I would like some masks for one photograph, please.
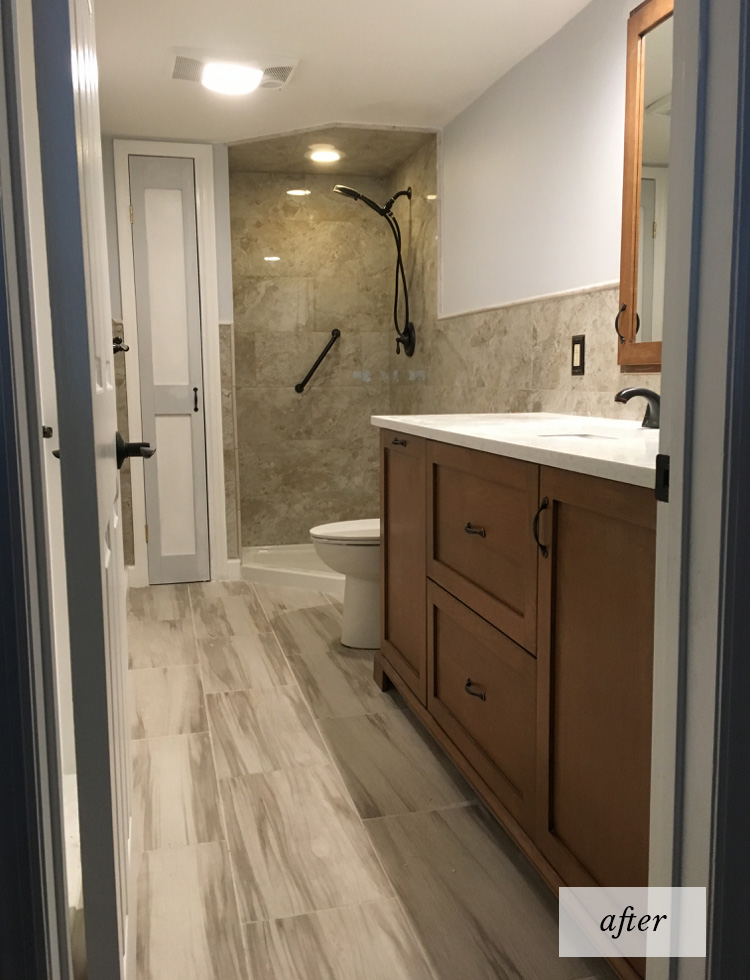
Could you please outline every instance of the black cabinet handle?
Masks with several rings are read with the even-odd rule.
[[[193,411],[197,413],[199,409],[198,402],[198,388],[194,386],[193,390],[194,394],[194,404]]]
[[[483,538],[487,537],[486,536],[486,531],[484,527],[474,526],[468,521],[464,529],[467,534],[477,535]]]
[[[486,701],[486,693],[482,690],[473,690],[474,685],[469,677],[467,680],[464,688],[465,692],[471,696],[476,697],[483,701]]]
[[[626,338],[620,333],[619,326],[620,316],[627,310],[627,304],[623,303],[615,319],[615,329],[621,344],[625,344]],[[636,313],[636,336],[639,332],[641,323],[639,314]]]
[[[615,329],[618,336],[621,344],[625,344],[626,341],[624,336],[620,332],[619,327],[619,323],[621,316],[627,309],[627,304],[623,303],[615,319]]]
[[[532,528],[534,539],[544,559],[548,557],[548,548],[539,541],[539,521],[542,512],[548,508],[549,504],[549,499],[544,497],[538,510],[535,515]]]
[[[406,447],[407,445],[407,441],[405,440],[394,437],[393,441],[392,439],[392,444],[398,446]]]

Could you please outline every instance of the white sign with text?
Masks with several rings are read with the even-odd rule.
[[[706,889],[702,887],[650,887],[630,888],[560,887],[559,892],[559,957],[706,957]]]

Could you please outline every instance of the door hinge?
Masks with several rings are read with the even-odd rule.
[[[670,466],[670,456],[665,454],[658,454],[656,457],[656,471],[655,496],[657,501],[665,502],[669,502]]]
[[[652,238],[655,239],[657,238],[657,225],[656,221],[653,222],[652,231]],[[132,217],[131,220],[132,222]]]
[[[134,210],[132,204],[131,204],[129,209],[130,221],[131,225],[135,224],[134,223]]]
[[[147,545],[149,541],[149,527],[147,523],[145,526],[145,538]]]

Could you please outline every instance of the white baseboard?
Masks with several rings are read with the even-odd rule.
[[[150,584],[146,575],[139,574],[136,566],[126,566],[125,570],[128,588],[137,588],[146,587]],[[227,580],[234,581],[238,581],[242,578],[241,569],[241,559],[227,559]]]
[[[126,566],[127,583],[129,588],[138,588],[147,587],[149,584],[147,574],[148,572],[142,571],[132,564],[131,566]]]

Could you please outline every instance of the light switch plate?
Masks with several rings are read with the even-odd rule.
[[[585,335],[577,335],[572,337],[571,360],[571,374],[575,376],[585,375]]]

